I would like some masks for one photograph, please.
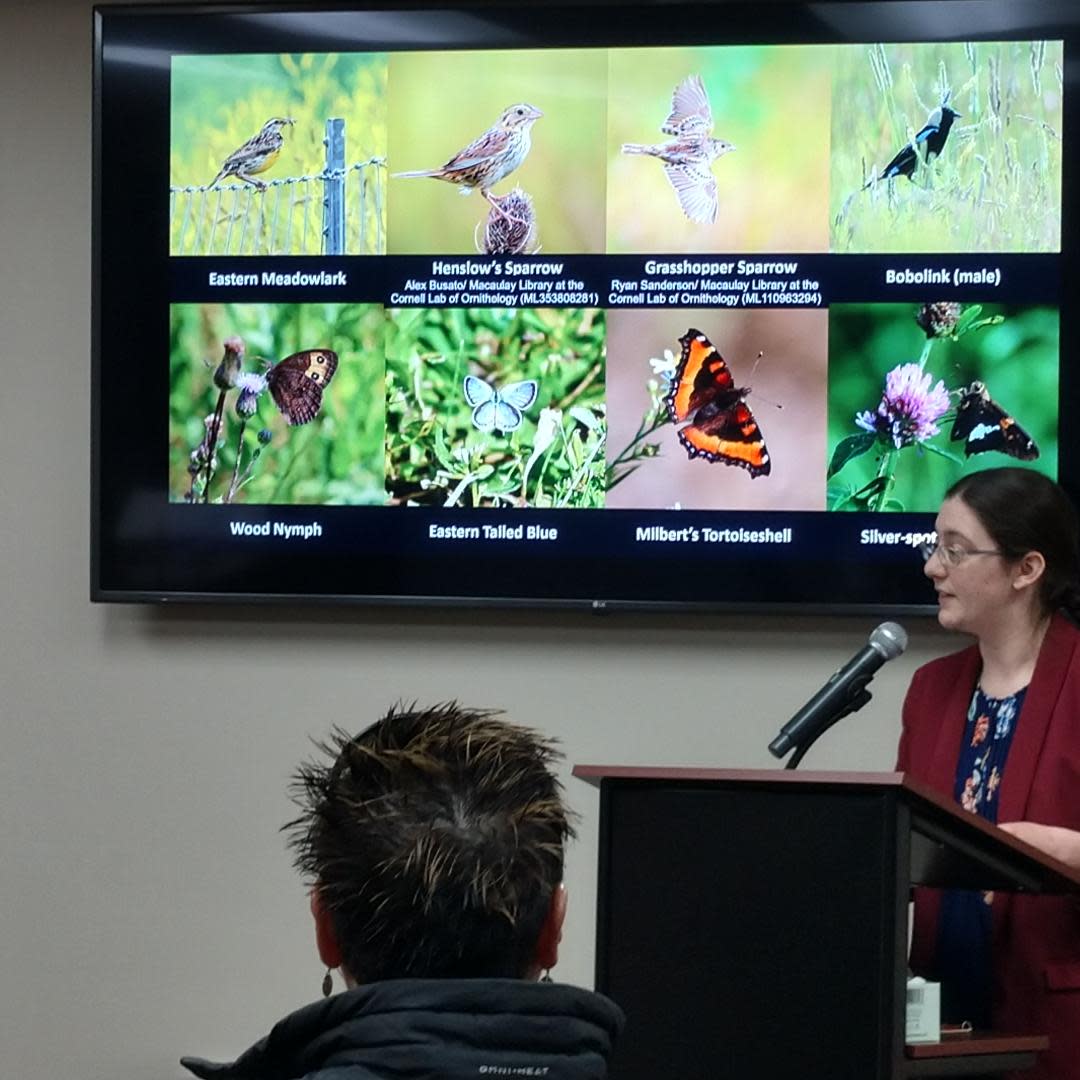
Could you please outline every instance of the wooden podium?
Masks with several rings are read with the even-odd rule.
[[[875,1080],[921,1076],[989,1075],[1030,1067],[1047,1041],[1039,1032],[971,1036],[938,1044],[905,1047],[908,901],[912,885],[1080,894],[1079,875],[901,774],[579,766],[572,772],[600,788],[600,818],[596,988],[618,1002],[629,1016],[612,1065],[611,1080]]]

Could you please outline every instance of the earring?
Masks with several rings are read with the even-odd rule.
[[[550,973],[550,969],[544,969],[544,970],[539,981],[542,983],[552,983],[553,981]]]
[[[333,989],[333,981],[330,967],[328,967],[322,981],[322,996],[325,998],[329,997],[332,993]]]

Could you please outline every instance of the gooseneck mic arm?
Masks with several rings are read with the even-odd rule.
[[[900,655],[906,647],[908,639],[906,631],[896,623],[887,622],[878,626],[871,634],[867,644],[845,665],[832,675],[826,683],[784,726],[769,746],[769,751],[778,759],[794,748],[796,753],[786,767],[794,768],[812,743],[826,730],[843,717],[863,707],[871,698],[867,685],[882,665]]]

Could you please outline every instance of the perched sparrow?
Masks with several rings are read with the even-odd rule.
[[[436,169],[404,172],[393,174],[398,178],[430,177],[447,181],[460,186],[462,194],[467,194],[475,188],[501,213],[498,199],[491,194],[491,188],[523,163],[531,148],[531,126],[543,113],[537,108],[524,102],[507,108],[496,123],[442,166]]]
[[[272,166],[278,157],[284,144],[284,139],[281,130],[285,125],[291,125],[295,122],[290,118],[272,118],[265,123],[260,131],[225,159],[218,174],[208,187],[213,187],[229,175],[262,190],[266,185],[251,175],[263,172]]]
[[[718,207],[716,182],[709,166],[715,159],[736,148],[730,143],[710,137],[714,123],[708,96],[700,75],[689,75],[674,90],[671,112],[660,129],[675,138],[662,144],[648,145],[627,143],[622,146],[622,153],[656,156],[663,161],[665,172],[676,193],[684,213],[689,220],[708,225],[715,221]]]

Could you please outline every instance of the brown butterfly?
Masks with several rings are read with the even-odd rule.
[[[324,349],[313,349],[295,353],[283,359],[267,372],[266,377],[273,400],[290,426],[301,425],[312,421],[319,412],[325,387],[330,383],[338,364],[338,357],[335,352]]]

